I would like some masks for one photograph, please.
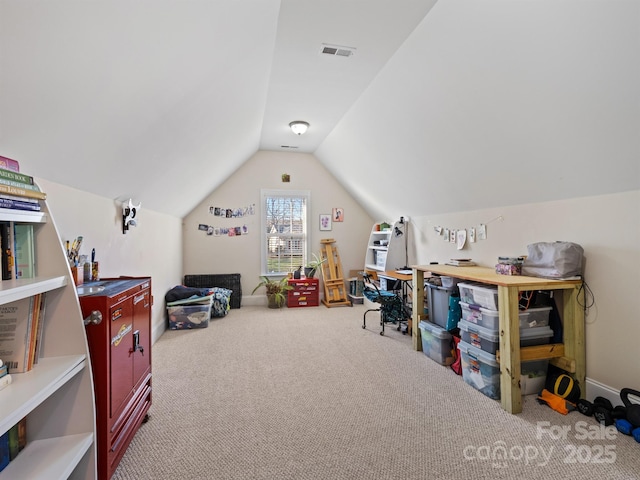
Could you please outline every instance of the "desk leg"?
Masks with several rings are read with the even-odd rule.
[[[422,351],[422,341],[421,343],[419,324],[421,316],[424,310],[424,271],[416,269],[413,269],[413,275],[412,282],[413,286],[412,307],[412,342],[414,350],[418,351]]]
[[[575,379],[578,381],[583,397],[586,393],[586,365],[585,340],[585,333],[584,310],[581,304],[584,305],[584,297],[583,290],[579,285],[571,289],[565,289],[562,291],[563,297],[563,310],[562,314],[563,326],[563,340],[565,351],[565,356],[575,360]]]
[[[513,414],[522,412],[522,403],[520,381],[521,366],[520,361],[519,301],[519,292],[518,287],[512,287],[498,286],[499,308],[500,346],[500,382],[502,407],[508,412]]]

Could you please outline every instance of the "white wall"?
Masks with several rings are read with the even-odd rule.
[[[244,304],[265,303],[264,289],[257,291],[254,298],[250,298],[252,291],[259,281],[260,265],[260,189],[311,190],[311,223],[310,242],[312,252],[320,251],[320,239],[331,238],[336,239],[345,277],[351,269],[362,270],[364,263],[365,251],[373,220],[340,185],[332,175],[310,154],[259,151],[251,158],[227,181],[184,218],[184,274],[224,273],[240,273]],[[197,228],[199,224],[228,227],[247,225],[249,234],[238,237],[222,237],[210,236]],[[235,218],[229,219],[214,216],[209,213],[210,206],[236,209],[253,204],[256,206],[256,214],[239,219]],[[319,231],[319,214],[331,213],[333,207],[342,207],[345,213],[344,222],[332,224],[332,231]],[[283,183],[280,176],[287,172],[291,177],[290,183]]]
[[[639,270],[640,262],[640,191],[514,206],[413,218],[412,231],[417,236],[419,265],[436,261],[442,263],[452,258],[469,257],[484,266],[494,266],[498,256],[515,256],[527,254],[527,244],[543,241],[571,241],[582,245],[585,251],[585,279],[593,295],[594,305],[586,311],[587,378],[617,390],[626,387],[640,389],[640,364],[637,360],[638,342],[640,338],[640,325],[636,298],[640,282]],[[466,246],[463,250],[457,250],[455,244],[448,243],[433,230],[438,226],[454,229],[477,227],[481,222],[487,225],[487,239]]]
[[[154,301],[152,309],[152,342],[156,341],[166,328],[166,318],[164,300],[165,293],[174,286],[181,283],[182,257],[181,219],[144,209],[144,198],[138,217],[139,221],[137,227],[131,227],[127,234],[122,233],[122,211],[121,202],[116,201],[81,191],[42,179],[36,178],[42,190],[47,193],[47,201],[62,242],[83,236],[83,245],[80,253],[90,255],[92,248],[96,248],[96,259],[99,263],[101,278],[124,276],[150,276],[152,280],[152,293]]]

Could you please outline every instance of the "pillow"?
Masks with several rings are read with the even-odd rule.
[[[212,312],[211,315],[213,317],[221,317],[226,316],[230,309],[230,298],[233,291],[225,288],[219,287],[214,287],[209,290],[210,294],[213,294]]]

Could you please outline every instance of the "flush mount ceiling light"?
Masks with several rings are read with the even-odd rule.
[[[298,134],[296,135],[301,135],[305,133],[309,127],[309,123],[304,121],[292,121],[289,125],[293,133]]]

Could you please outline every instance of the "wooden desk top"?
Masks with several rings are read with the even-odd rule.
[[[519,276],[503,275],[497,274],[493,268],[476,266],[465,266],[461,267],[441,264],[433,265],[415,265],[411,267],[414,269],[467,280],[476,281],[493,285],[509,287],[513,287],[517,286],[520,290],[532,290],[539,289],[543,290],[572,288],[582,283],[582,279],[568,280],[556,280],[526,276]]]
[[[412,281],[413,276],[411,275],[413,274],[405,274],[399,273],[395,271],[385,271],[383,272],[379,272],[378,274],[379,278],[380,276],[389,278],[396,279],[403,281]]]

